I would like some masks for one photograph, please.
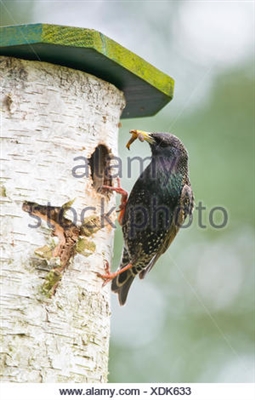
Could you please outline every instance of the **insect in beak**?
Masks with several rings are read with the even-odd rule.
[[[154,141],[153,137],[151,137],[151,133],[145,131],[137,130],[130,130],[130,132],[132,135],[131,139],[130,139],[126,145],[126,146],[130,151],[130,147],[133,142],[138,138],[141,142],[146,141],[149,143],[153,143]]]

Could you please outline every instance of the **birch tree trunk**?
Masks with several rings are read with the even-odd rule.
[[[2,313],[1,362],[2,382],[106,382],[108,369],[109,325],[109,285],[102,288],[102,281],[95,273],[103,271],[105,259],[110,262],[113,242],[114,196],[97,190],[110,177],[104,174],[109,155],[117,153],[117,139],[119,118],[124,105],[123,94],[114,86],[84,72],[42,62],[28,61],[0,56],[0,77],[2,90],[1,109],[2,114],[1,141],[2,154],[1,201],[2,228],[1,251],[1,309]],[[61,212],[63,222],[68,222],[69,234],[57,219]],[[43,220],[42,215],[45,208],[47,218]],[[75,230],[70,233],[70,227]]]

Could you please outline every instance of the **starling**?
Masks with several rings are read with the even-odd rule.
[[[137,273],[142,280],[152,268],[161,255],[167,250],[187,216],[192,214],[193,208],[193,194],[188,174],[188,153],[181,141],[171,133],[151,133],[132,129],[132,137],[127,144],[128,150],[133,140],[147,141],[151,148],[152,157],[150,163],[137,180],[129,196],[121,187],[105,187],[123,195],[120,208],[119,221],[122,226],[124,245],[120,266],[116,272],[111,273],[107,262],[105,275],[99,274],[105,283],[112,281],[111,286],[113,292],[118,293],[119,301],[121,305],[125,304],[130,287]]]

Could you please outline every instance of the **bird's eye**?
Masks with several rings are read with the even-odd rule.
[[[156,141],[157,146],[164,147],[168,146],[167,145],[165,141],[159,138],[157,138]]]

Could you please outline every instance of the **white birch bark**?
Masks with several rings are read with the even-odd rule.
[[[90,157],[99,144],[105,145],[113,154],[117,155],[117,141],[119,118],[124,105],[123,94],[111,84],[83,72],[42,62],[27,61],[0,56],[1,104],[2,121],[1,126],[1,165],[2,169],[1,178],[1,309],[2,313],[1,360],[2,382],[107,382],[110,316],[109,301],[109,284],[102,289],[102,281],[95,273],[103,271],[105,259],[111,261],[114,230],[109,223],[84,241],[88,247],[83,254],[76,253],[63,273],[54,295],[48,298],[42,290],[51,263],[35,254],[35,250],[55,241],[47,224],[35,229],[28,226],[35,226],[37,221],[22,210],[23,201],[30,201],[45,205],[60,206],[74,199],[73,207],[79,217],[84,207],[96,207],[85,214],[101,214],[101,201],[104,201],[105,213],[115,205],[115,196],[108,196],[98,193],[92,186],[92,176],[77,179],[72,174],[72,169],[83,162],[73,160],[77,156]]]

